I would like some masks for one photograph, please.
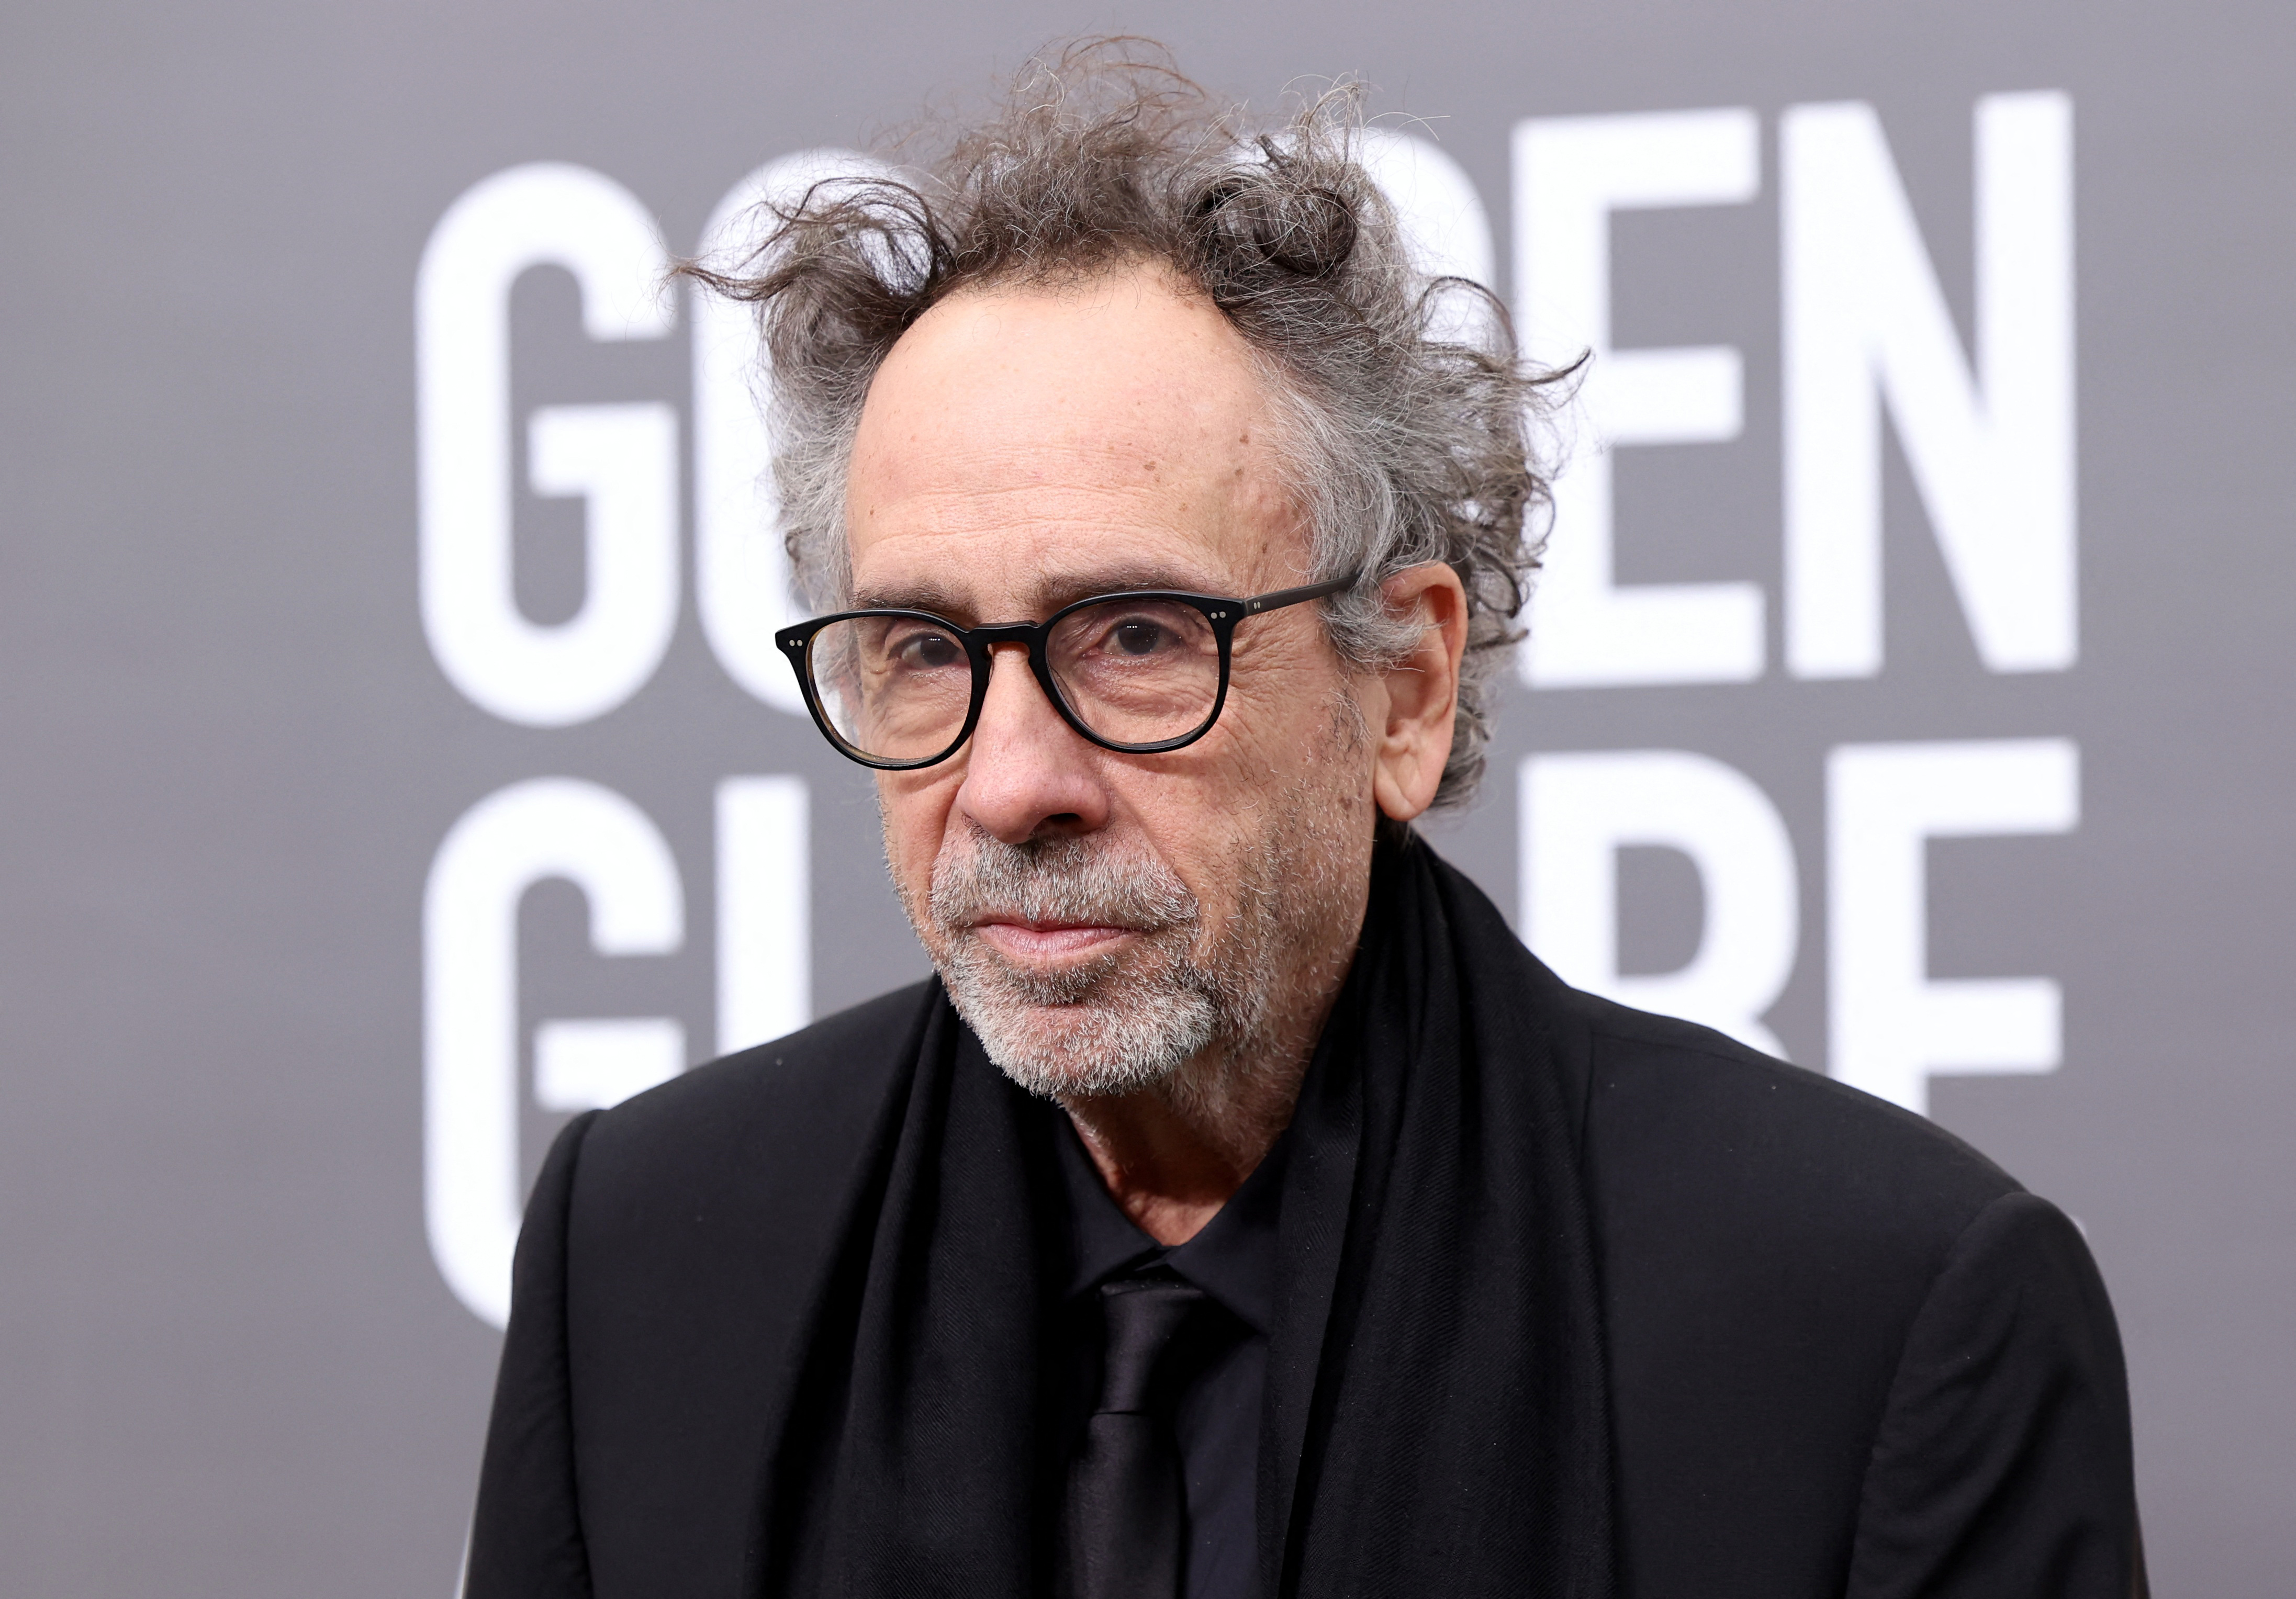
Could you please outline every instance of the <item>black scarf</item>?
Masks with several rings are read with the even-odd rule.
[[[1480,890],[1419,843],[1379,847],[1362,945],[1304,1085],[1283,1178],[1282,1308],[1272,1336],[1258,1502],[1265,1593],[1272,1599],[1470,1599],[1499,1595],[1605,1599],[1611,1594],[1611,1472],[1600,1310],[1578,1151],[1587,1068],[1546,1021],[1558,981],[1527,954]],[[941,997],[878,1135],[874,1178],[811,1324],[800,1399],[769,1466],[750,1589],[779,1599],[1016,1599],[1046,1591],[1044,1533],[1061,1484],[1041,1434],[1051,1285],[1045,1219],[1057,1210],[1047,1142],[1058,1111],[1011,1086]]]

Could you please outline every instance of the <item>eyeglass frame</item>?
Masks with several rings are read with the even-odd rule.
[[[1043,622],[1019,622],[966,627],[931,611],[904,608],[866,608],[813,618],[777,630],[774,637],[798,679],[803,699],[819,730],[840,753],[873,770],[915,770],[939,764],[955,755],[975,733],[989,686],[996,645],[1022,644],[1034,678],[1066,726],[1094,745],[1120,754],[1160,754],[1184,748],[1205,737],[1222,714],[1230,682],[1233,630],[1244,619],[1335,594],[1352,587],[1362,575],[1359,569],[1339,578],[1242,599],[1163,590],[1130,590],[1085,597],[1062,607]],[[1087,726],[1068,701],[1053,674],[1046,649],[1053,632],[1066,617],[1091,607],[1116,602],[1176,602],[1202,613],[1218,641],[1218,682],[1212,705],[1202,722],[1191,732],[1166,740],[1130,744],[1104,738]],[[810,670],[810,646],[815,636],[833,624],[870,617],[914,618],[947,628],[964,646],[972,669],[972,693],[964,719],[955,739],[936,756],[908,760],[868,756],[837,733],[821,703]]]

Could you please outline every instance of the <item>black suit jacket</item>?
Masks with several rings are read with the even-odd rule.
[[[2140,1591],[2122,1357],[2103,1286],[2074,1226],[1977,1153],[1922,1119],[1696,1028],[1563,990],[1557,1025],[1580,1030],[1593,1070],[1584,1135],[1610,1362],[1620,1595],[1640,1599],[2117,1595]],[[472,1598],[730,1599],[741,1591],[767,1444],[790,1403],[795,1337],[824,1283],[896,1065],[914,1046],[924,995],[910,988],[708,1067],[567,1128],[539,1177],[519,1248],[513,1311],[482,1478],[470,1577]]]

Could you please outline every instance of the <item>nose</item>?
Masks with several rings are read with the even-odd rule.
[[[955,800],[955,808],[1002,842],[1018,844],[1040,836],[1090,832],[1106,824],[1110,806],[1096,749],[1067,725],[1030,672],[1024,648],[1015,645],[993,646],[989,683],[978,722],[965,752],[966,772]]]

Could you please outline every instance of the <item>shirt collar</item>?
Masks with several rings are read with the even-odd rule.
[[[1111,1196],[1070,1123],[1062,1116],[1058,1160],[1070,1218],[1074,1256],[1065,1293],[1072,1298],[1114,1276],[1148,1264],[1160,1264],[1186,1279],[1264,1335],[1273,1327],[1283,1169],[1287,1139],[1281,1137],[1244,1183],[1194,1237],[1182,1244],[1165,1249],[1134,1224]]]

